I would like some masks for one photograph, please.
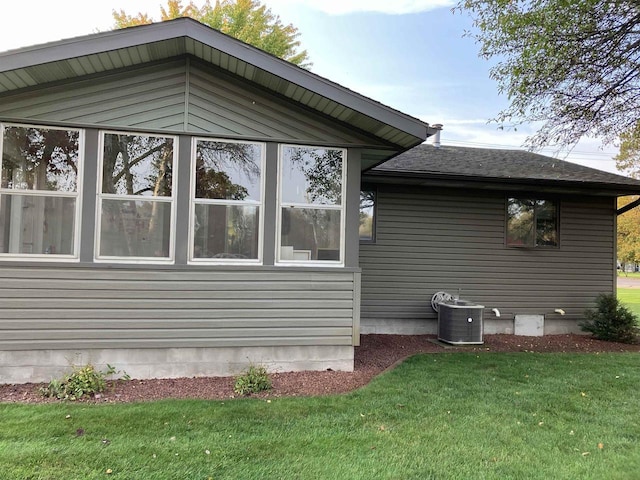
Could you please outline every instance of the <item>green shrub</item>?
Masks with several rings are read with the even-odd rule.
[[[76,400],[88,396],[92,396],[105,390],[107,386],[107,378],[118,373],[113,366],[107,364],[107,369],[105,372],[95,369],[94,365],[88,364],[82,367],[72,366],[72,372],[57,380],[52,380],[47,387],[44,387],[40,390],[43,396],[65,400]],[[129,376],[124,372],[122,379],[128,380]]]
[[[596,309],[585,311],[586,321],[579,324],[583,331],[591,332],[597,338],[602,340],[619,342],[624,343],[636,343],[639,331],[636,316],[626,307],[612,294],[600,294],[596,300]]]
[[[252,393],[256,393],[272,389],[271,380],[264,366],[258,366],[251,364],[246,371],[236,378],[234,386],[234,393],[241,395],[248,395]]]

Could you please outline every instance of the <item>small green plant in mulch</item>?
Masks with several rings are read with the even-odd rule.
[[[72,371],[64,376],[60,379],[53,379],[47,386],[40,389],[41,394],[46,397],[75,401],[82,398],[93,396],[106,390],[108,377],[122,373],[121,379],[128,380],[129,376],[124,372],[119,372],[112,366],[107,363],[107,369],[103,371],[96,369],[91,363],[83,366],[73,366]]]
[[[244,372],[235,379],[234,392],[239,395],[247,395],[264,391],[270,390],[272,386],[271,380],[265,367],[251,364]]]
[[[638,327],[637,317],[612,294],[600,294],[596,300],[596,308],[585,312],[586,321],[580,323],[581,330],[592,333],[597,339],[624,343],[637,343],[640,331]]]

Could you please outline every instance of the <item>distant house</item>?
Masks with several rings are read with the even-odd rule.
[[[0,53],[0,383],[50,380],[71,364],[113,364],[138,378],[229,374],[254,361],[275,370],[327,369],[350,370],[361,332],[432,332],[436,321],[428,300],[436,290],[451,290],[486,305],[487,331],[513,332],[515,314],[528,313],[544,315],[546,333],[574,330],[576,319],[597,293],[615,289],[615,196],[640,192],[640,182],[525,153],[418,146],[438,129],[188,19],[103,33]],[[495,320],[491,308],[503,312]]]

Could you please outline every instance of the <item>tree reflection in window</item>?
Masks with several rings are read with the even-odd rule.
[[[262,144],[198,139],[195,148],[195,179],[194,198],[192,259],[224,259],[257,261],[260,257],[259,250],[261,204],[262,200],[262,166],[264,149]]]
[[[283,176],[286,180],[282,187],[282,200],[287,203],[332,205],[340,205],[342,190],[342,167],[344,152],[338,149],[333,149],[302,147],[285,147],[283,153]]]
[[[2,125],[2,154],[0,182],[0,253],[12,255],[56,255],[77,256],[77,200],[81,145],[81,135],[79,130],[40,127],[24,125]]]
[[[376,191],[371,189],[370,189],[360,191],[359,227],[359,238],[361,242],[367,243],[371,243],[375,241],[375,219],[376,197]]]
[[[99,257],[149,258],[160,258],[167,259],[171,257],[171,240],[174,145],[175,138],[171,137],[152,136],[123,133],[104,133],[102,155],[101,216],[99,235],[100,242]]]
[[[78,161],[79,153],[79,130],[64,130],[38,127],[6,126],[3,133],[2,180],[1,187],[6,189],[69,192],[77,192]]]
[[[551,246],[558,246],[558,225],[557,204],[551,200],[509,198],[507,206],[507,238],[506,242],[508,246],[534,247]]]
[[[103,173],[102,180],[102,193],[109,194],[162,197],[170,197],[172,193],[173,145],[173,138],[109,133],[104,135]]]
[[[280,195],[281,208],[280,223],[280,261],[343,261],[342,243],[343,229],[342,222],[344,213],[342,201],[344,150],[316,147],[283,146],[281,152]]]

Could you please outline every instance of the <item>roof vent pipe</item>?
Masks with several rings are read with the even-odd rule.
[[[435,134],[434,133],[433,146],[438,149],[441,145],[440,140],[440,133],[443,128],[443,124],[434,124],[433,127],[437,130]]]

